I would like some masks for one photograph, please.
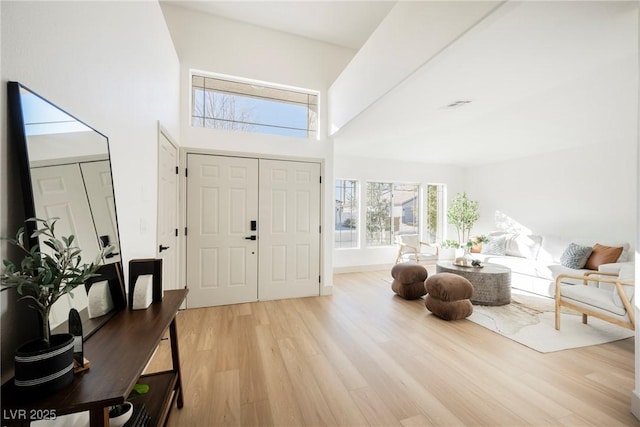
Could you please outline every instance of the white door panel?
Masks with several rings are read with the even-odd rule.
[[[257,240],[248,240],[247,237],[258,234],[250,230],[251,221],[258,218],[258,161],[255,159],[189,154],[187,158],[188,175],[187,192],[187,284],[189,288],[188,308],[257,301]]]
[[[268,160],[260,160],[260,229],[259,249],[260,255],[259,299],[264,300],[319,295],[320,217],[320,164],[314,163]]]

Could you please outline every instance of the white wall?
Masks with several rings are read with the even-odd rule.
[[[247,24],[191,11],[175,6],[163,5],[162,8],[181,63],[181,116],[182,136],[181,145],[191,151],[210,150],[255,156],[308,158],[322,161],[324,165],[323,182],[332,182],[333,142],[327,138],[327,92],[329,86],[353,56],[353,50]],[[319,141],[241,132],[232,132],[190,127],[190,73],[191,69],[318,91],[320,95],[319,126]],[[330,233],[324,233],[322,254],[323,266],[321,270],[324,292],[328,293],[332,284],[332,246]],[[332,224],[332,193],[324,188],[322,224]]]
[[[358,180],[360,188],[359,215],[358,224],[365,224],[366,220],[365,201],[366,193],[363,189],[367,181],[413,183],[418,183],[424,186],[428,184],[445,184],[447,189],[447,196],[449,200],[459,192],[465,191],[466,172],[464,168],[454,166],[404,162],[391,160],[358,158],[337,156],[334,160],[334,180],[339,179]],[[358,248],[347,248],[334,249],[333,256],[333,262],[334,270],[338,272],[356,270],[362,268],[375,268],[394,263],[397,252],[397,246],[367,247],[365,243],[366,237],[361,227],[360,232],[360,244]],[[335,199],[332,187],[331,194],[335,204]],[[341,142],[338,138],[335,142],[336,146]],[[333,219],[331,223],[333,233]]]
[[[592,238],[610,241],[627,241],[635,245],[636,226],[637,144],[637,136],[632,140],[591,146],[468,169],[468,189],[475,199],[480,201],[480,221],[474,229],[478,232],[496,230],[501,219],[511,220],[533,233],[542,235],[550,234],[573,238]]]
[[[189,132],[189,109],[188,70],[193,69],[279,84],[320,91],[320,140],[326,140],[327,106],[327,92],[329,87],[355,54],[354,50],[348,49],[277,31],[192,11],[177,6],[163,5],[162,8],[180,59],[182,70],[182,94],[181,105],[183,131]],[[190,142],[198,137],[190,137],[187,132],[186,140]]]
[[[137,1],[133,2],[2,2],[2,91],[9,80],[17,80],[109,137],[122,249],[125,265],[129,259],[156,256],[157,126],[158,119],[174,137],[179,138],[179,63],[159,5],[155,2]],[[7,142],[5,125],[2,129],[2,178],[0,191],[2,204],[1,235],[12,235],[23,218],[21,206],[14,203],[20,199],[18,181],[10,178],[13,154]],[[16,343],[5,339],[5,325],[15,327],[17,320],[9,314],[6,305],[6,293],[2,293],[2,376],[12,364],[8,358]],[[7,105],[4,91],[2,105]]]

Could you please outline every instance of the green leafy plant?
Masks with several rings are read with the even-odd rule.
[[[371,240],[377,239],[382,240],[382,233],[391,229],[391,201],[389,195],[391,191],[390,184],[382,183],[367,183],[367,200],[366,227],[368,238]]]
[[[460,248],[460,246],[459,242],[452,240],[445,240],[441,243],[441,247],[447,249],[456,249]]]
[[[456,227],[458,235],[458,242],[463,243],[469,241],[469,235],[473,225],[479,220],[478,206],[478,202],[467,199],[466,193],[457,194],[447,212],[447,218],[449,222]]]
[[[31,237],[40,237],[40,244],[28,250],[25,243],[25,227],[19,229],[15,239],[6,239],[12,244],[19,248],[25,255],[20,264],[16,264],[10,260],[3,260],[4,269],[0,277],[0,281],[3,291],[14,287],[20,296],[19,300],[24,300],[28,302],[29,306],[37,311],[41,318],[41,326],[44,345],[49,347],[51,334],[49,322],[49,314],[54,303],[62,296],[68,293],[72,296],[73,289],[83,284],[89,279],[96,276],[96,272],[103,258],[113,251],[113,247],[103,248],[94,262],[87,264],[82,263],[81,250],[74,245],[75,237],[71,236],[58,238],[55,234],[55,224],[58,218],[46,219],[30,218],[24,222],[42,223],[42,227],[35,230]]]
[[[470,249],[473,247],[482,243],[488,243],[489,241],[488,237],[484,235],[479,235],[481,236],[476,236],[471,238],[466,242],[466,246]]]

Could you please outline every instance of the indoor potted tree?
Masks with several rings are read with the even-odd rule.
[[[470,233],[473,226],[479,218],[478,207],[478,202],[467,199],[466,193],[458,193],[454,199],[450,207],[447,212],[447,217],[449,222],[456,227],[457,231],[459,248],[463,250],[455,259],[454,264],[464,266],[470,266],[473,262],[469,252],[476,242],[470,238]]]
[[[461,194],[457,194],[448,210],[447,215],[448,221],[456,227],[458,235],[458,241],[461,247],[466,246],[469,241],[470,233],[473,226],[479,219],[478,206],[478,202],[467,199],[466,193]]]
[[[95,276],[102,260],[114,248],[110,247],[102,249],[97,259],[89,264],[82,263],[81,250],[74,245],[74,235],[58,238],[55,234],[55,224],[58,218],[44,220],[30,217],[26,222],[32,221],[36,223],[36,229],[31,237],[38,237],[41,243],[28,250],[25,242],[26,238],[24,227],[19,229],[15,239],[7,239],[10,243],[16,246],[25,254],[20,264],[16,264],[9,260],[3,260],[4,268],[0,278],[3,291],[14,287],[21,299],[38,312],[41,323],[41,338],[23,344],[15,351],[15,384],[19,389],[37,393],[46,393],[58,390],[69,384],[73,378],[73,336],[69,334],[61,334],[51,335],[49,316],[53,304],[62,296],[66,294],[73,296],[72,292],[76,287],[84,284],[87,279]],[[42,222],[42,227],[38,229],[37,224]]]

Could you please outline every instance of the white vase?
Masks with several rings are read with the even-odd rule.
[[[453,260],[456,256],[456,250],[453,248],[440,248],[439,250],[439,254],[438,258],[442,260]]]

